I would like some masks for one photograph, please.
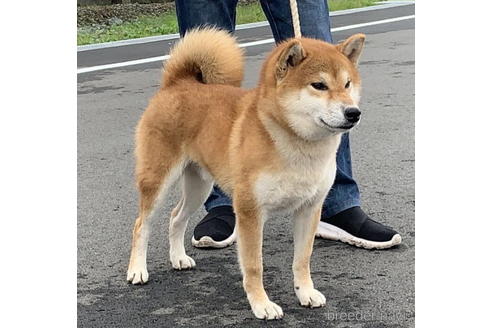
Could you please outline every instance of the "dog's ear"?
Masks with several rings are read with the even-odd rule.
[[[293,40],[289,42],[289,43],[281,53],[277,60],[276,69],[276,76],[277,80],[281,79],[286,76],[288,69],[296,66],[306,57],[306,53],[299,40]]]
[[[338,50],[344,54],[355,66],[357,66],[359,58],[361,54],[364,44],[365,40],[365,35],[360,33],[351,36],[336,46]]]

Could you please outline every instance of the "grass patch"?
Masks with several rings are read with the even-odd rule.
[[[382,0],[329,0],[329,7],[330,11],[333,11],[349,9],[365,7],[374,5],[376,2],[380,2]]]
[[[178,28],[175,11],[170,12],[155,16],[141,16],[131,21],[118,23],[107,26],[90,26],[78,28],[77,43],[79,45],[107,42],[151,36],[176,33],[178,32]],[[263,21],[267,19],[258,3],[252,3],[237,6],[236,23],[241,24]],[[356,8],[374,5],[378,0],[329,0],[330,11]]]
[[[128,22],[124,22],[120,24],[114,24],[108,27],[104,26],[88,27],[82,27],[78,29],[77,40],[77,44],[80,45],[106,42],[145,37],[150,36],[177,33],[178,27],[175,12],[174,11],[157,16],[142,16],[135,20]]]
[[[263,21],[267,20],[267,19],[259,3],[253,3],[246,5],[241,5],[237,6],[236,15],[236,25]]]

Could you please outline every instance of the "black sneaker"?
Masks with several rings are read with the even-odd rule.
[[[401,236],[391,228],[381,224],[373,220],[359,207],[353,207],[339,213],[329,218],[321,218],[315,237],[320,237],[326,239],[340,241],[352,245],[369,249],[384,249],[392,247],[401,243]]]
[[[192,245],[199,248],[223,248],[232,245],[236,239],[235,229],[234,231],[235,223],[235,215],[231,206],[219,206],[211,209],[208,213],[197,225],[194,230],[194,233],[192,239]]]

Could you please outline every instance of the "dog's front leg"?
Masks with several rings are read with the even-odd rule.
[[[294,255],[293,266],[294,284],[295,292],[302,306],[313,307],[322,307],[327,303],[324,295],[314,288],[310,272],[310,260],[317,227],[320,220],[321,212],[321,204],[316,204],[315,206],[310,204],[303,207],[294,213]]]
[[[282,309],[276,304],[270,301],[264,289],[262,273],[263,273],[262,254],[263,224],[264,220],[256,210],[252,210],[249,205],[243,206],[235,204],[235,212],[237,220],[237,228],[238,238],[237,240],[239,261],[243,276],[243,286],[246,292],[250,305],[255,316],[260,319],[279,319],[283,317]]]

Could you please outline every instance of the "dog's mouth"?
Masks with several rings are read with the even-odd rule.
[[[331,129],[346,130],[348,130],[352,128],[356,125],[356,123],[352,123],[336,126],[332,126],[325,121],[324,122],[323,118],[319,118],[320,122]]]

